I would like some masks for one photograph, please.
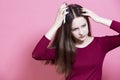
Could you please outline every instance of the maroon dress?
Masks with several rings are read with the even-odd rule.
[[[83,48],[77,48],[77,49],[74,62],[72,66],[72,72],[67,76],[66,80],[101,80],[102,74],[102,69],[103,61],[107,52],[115,48],[120,46],[120,35],[114,35],[112,36],[95,37],[94,36],[94,40],[87,46]],[[32,57],[37,60],[48,60],[55,59],[55,55],[56,51],[55,49],[51,49],[47,48],[48,44],[49,44],[50,40],[49,40],[44,36],[43,36],[36,46],[32,54]],[[110,28],[118,32],[119,34],[120,32],[120,22],[113,20],[110,26]]]

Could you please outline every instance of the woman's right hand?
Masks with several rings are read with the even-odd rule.
[[[51,28],[45,35],[50,41],[54,35],[59,27],[62,25],[63,21],[64,21],[65,24],[65,17],[68,12],[66,12],[67,6],[65,3],[61,5],[59,9],[56,17],[55,22]]]
[[[57,25],[59,29],[59,27],[63,24],[61,23],[65,23],[65,18],[67,13],[68,15],[68,12],[66,12],[67,6],[66,2],[65,4],[64,2],[60,7],[57,14],[54,25]]]

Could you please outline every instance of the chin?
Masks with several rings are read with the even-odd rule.
[[[79,38],[80,41],[85,41],[87,37],[86,36],[82,38]]]
[[[81,41],[85,41],[85,39],[78,39]]]

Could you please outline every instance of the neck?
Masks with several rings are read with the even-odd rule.
[[[84,41],[80,41],[80,39],[75,45],[79,47],[84,47],[88,45],[92,42],[94,38],[89,36],[87,36],[87,37]]]

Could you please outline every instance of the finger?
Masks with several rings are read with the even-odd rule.
[[[88,9],[86,8],[80,8],[83,10],[88,11]]]
[[[65,17],[64,15],[63,23],[67,22],[65,21]]]
[[[63,4],[67,4],[64,0]]]
[[[65,12],[64,15],[63,23],[67,22],[66,21],[66,15],[70,12]]]
[[[69,8],[66,7],[64,8],[62,8],[61,11],[65,11]]]
[[[85,12],[90,13],[91,11],[85,8],[80,9],[83,11],[81,12]]]
[[[64,13],[65,15],[69,13],[70,12],[66,12]]]
[[[69,7],[62,7],[59,9],[59,11],[63,11]]]
[[[89,16],[89,13],[83,13],[80,15],[85,16]]]
[[[68,7],[67,6],[65,7],[60,8],[60,10],[67,9]]]
[[[60,8],[61,9],[67,7],[67,3],[63,3]]]
[[[82,13],[87,13],[87,11],[83,9],[82,8]]]
[[[62,14],[66,13],[68,11],[65,11],[69,8],[64,8],[59,12]]]
[[[68,4],[65,2],[62,3],[66,6]]]

